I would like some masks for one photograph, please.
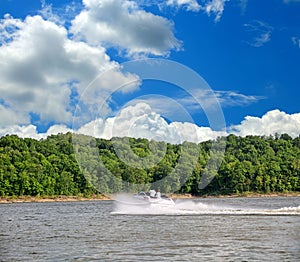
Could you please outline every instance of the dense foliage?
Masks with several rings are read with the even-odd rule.
[[[248,136],[244,138],[230,135],[226,138],[219,138],[218,143],[226,143],[226,150],[224,156],[218,156],[210,153],[212,141],[203,142],[198,145],[186,142],[181,145],[174,145],[163,142],[149,141],[145,139],[117,138],[111,140],[97,139],[84,136],[74,136],[69,133],[50,136],[40,141],[28,138],[23,139],[13,135],[0,137],[0,196],[20,196],[24,195],[41,196],[68,195],[91,195],[98,191],[108,193],[121,191],[126,187],[132,191],[149,189],[151,183],[157,181],[155,185],[165,192],[191,193],[195,195],[212,194],[225,194],[249,192],[256,192],[263,193],[300,191],[300,137],[293,139],[287,134],[271,137]],[[206,171],[210,177],[208,185],[203,188],[199,185],[204,173],[207,162],[211,159],[221,157],[219,168]]]

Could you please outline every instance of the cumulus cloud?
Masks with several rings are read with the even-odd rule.
[[[256,20],[252,22],[244,25],[248,32],[251,39],[248,41],[246,41],[246,43],[254,47],[260,47],[262,46],[271,40],[271,36],[273,31],[273,27],[264,22],[257,20]]]
[[[1,67],[0,76],[0,99],[5,102],[6,107],[1,108],[2,117],[1,126],[12,123],[2,119],[10,119],[13,113],[16,114],[22,112],[21,117],[15,117],[15,124],[30,124],[30,114],[33,113],[39,116],[41,122],[70,123],[73,117],[71,102],[72,90],[75,90],[78,95],[82,94],[85,89],[92,80],[99,74],[110,70],[111,74],[114,74],[113,81],[107,81],[98,86],[99,90],[107,93],[114,88],[116,83],[136,80],[136,76],[121,73],[119,65],[115,62],[111,61],[109,57],[106,53],[106,49],[100,46],[94,47],[82,42],[69,39],[67,30],[63,27],[49,21],[44,20],[41,16],[29,16],[23,21],[15,19],[8,15],[0,21],[0,33],[2,41],[0,48],[0,63]],[[131,89],[135,89],[132,85]]]
[[[225,136],[227,135],[226,131],[215,131],[213,130],[209,127],[200,127],[193,123],[187,122],[174,122],[170,124],[170,127],[175,127],[175,130],[179,133],[181,142],[186,141],[197,143],[205,141],[212,140],[217,139],[215,138]]]
[[[29,138],[38,139],[36,140],[44,139],[51,135],[55,134],[62,133],[72,132],[72,130],[68,128],[64,125],[56,125],[52,126],[48,129],[46,133],[39,133],[36,126],[34,125],[31,124],[27,125],[11,125],[4,128],[0,129],[0,137],[13,134],[18,136],[22,138]]]
[[[1,115],[0,122],[0,128],[4,128],[2,127],[18,124],[22,124],[29,123],[30,120],[28,115],[22,111],[16,111],[0,103],[0,117]]]
[[[64,36],[66,35],[66,31],[62,28],[50,22],[45,21],[39,16],[33,17],[29,17],[21,24],[19,20],[15,20],[11,17],[6,16],[3,23],[12,25],[15,23],[20,29],[13,32],[12,41],[7,44],[3,44],[0,48],[0,61],[1,66],[0,79],[0,84],[1,98],[13,109],[17,111],[37,112],[38,110],[44,120],[50,120],[57,119],[60,121],[66,121],[71,115],[65,108],[65,104],[68,104],[68,99],[69,91],[62,83],[67,79],[63,79],[62,72],[58,70],[58,66],[62,61],[63,53]],[[54,73],[57,69],[58,73]],[[61,70],[64,64],[62,63]]]
[[[136,2],[128,0],[84,0],[85,9],[76,17],[72,23],[71,31],[77,39],[83,39],[94,45],[104,44],[126,50],[129,55],[145,54],[162,55],[167,55],[170,50],[180,48],[181,43],[176,38],[173,33],[173,23],[165,18],[153,14],[140,9]]]
[[[173,122],[168,124],[162,116],[154,111],[147,103],[138,103],[137,104],[128,106],[121,110],[117,116],[106,119],[96,119],[85,125],[78,130],[78,133],[89,135],[101,138],[110,139],[113,137],[125,137],[146,138],[150,140],[164,141],[169,142],[174,144],[181,143],[185,141],[196,142],[196,143],[207,140],[226,135],[226,131],[214,131],[208,127],[200,127],[193,123],[185,122]]]
[[[170,128],[165,120],[158,114],[152,111],[151,107],[147,104],[143,103],[139,103],[133,106],[131,105],[121,110],[117,116],[111,118],[105,119],[97,119],[85,125],[78,130],[79,133],[91,135],[97,137],[109,139],[113,137],[136,137],[167,141],[170,142],[179,142],[180,140],[175,132],[174,128]]]
[[[214,131],[208,127],[200,127],[193,123],[187,122],[173,122],[168,124],[162,116],[154,111],[148,104],[142,103],[137,103],[137,104],[127,106],[120,111],[118,115],[105,119],[98,118],[84,125],[76,130],[72,130],[64,125],[56,125],[52,126],[44,133],[39,133],[36,126],[32,125],[13,125],[0,129],[0,137],[9,134],[15,134],[24,138],[29,137],[37,139],[41,139],[53,134],[72,132],[91,136],[99,138],[110,139],[114,137],[123,137],[146,138],[150,140],[163,141],[175,144],[183,143],[185,141],[193,142],[197,143],[226,135],[226,132],[220,131]]]
[[[231,132],[241,136],[252,135],[260,135],[258,136],[267,135],[273,135],[276,133],[281,134],[286,133],[293,137],[296,137],[300,135],[300,113],[288,114],[277,109],[268,112],[260,118],[258,117],[248,116],[243,120],[241,124],[231,127]]]
[[[72,130],[64,125],[55,125],[49,128],[46,133],[39,133],[36,126],[32,125],[22,125],[24,126],[13,125],[0,129],[0,136],[8,134],[15,134],[21,137],[29,137],[37,139],[44,138],[52,134],[72,132],[88,135],[99,138],[110,139],[114,137],[128,137],[152,139],[158,141],[164,141],[175,144],[178,144],[186,141],[198,143],[204,141],[217,139],[215,138],[226,136],[231,133],[240,136],[255,135],[264,136],[287,133],[293,137],[300,136],[300,113],[288,114],[279,110],[274,110],[267,112],[264,116],[260,117],[248,116],[242,121],[240,125],[231,126],[227,131],[219,131],[213,130],[209,127],[199,126],[191,122],[184,122],[174,121],[170,123],[166,122],[163,116],[155,112],[148,104],[140,102],[134,105],[130,105],[122,109],[116,116],[104,119],[97,118],[87,123],[76,130]]]

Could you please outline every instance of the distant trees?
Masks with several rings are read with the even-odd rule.
[[[282,135],[280,138],[268,137],[248,136],[244,138],[229,135],[227,142],[226,152],[218,173],[213,182],[203,191],[206,193],[214,193],[227,194],[232,193],[255,192],[265,193],[274,192],[287,192],[300,190],[300,170],[298,164],[300,157],[299,137],[294,139],[287,135]]]
[[[214,194],[226,194],[250,192],[257,192],[262,193],[300,191],[300,136],[293,139],[288,134],[264,137],[254,136],[240,137],[233,135],[229,135],[226,140],[222,138],[217,141],[226,144],[225,154],[222,158],[216,154],[210,154],[211,140],[199,144],[187,143],[176,145],[143,139],[123,138],[116,138],[109,140],[99,139],[67,133],[49,136],[48,138],[39,141],[28,138],[23,139],[13,135],[8,135],[0,138],[0,196],[20,196],[25,195],[40,196],[94,194],[98,191],[107,193],[120,192],[126,188],[132,191],[143,189],[148,190],[152,182],[164,192],[190,193],[195,195]],[[199,185],[208,161],[212,163],[222,161],[218,169],[210,170],[206,175],[210,183],[202,189]]]

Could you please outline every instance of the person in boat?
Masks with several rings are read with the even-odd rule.
[[[156,198],[161,198],[161,194],[160,189],[157,189],[157,191],[155,195]]]
[[[150,198],[155,198],[156,196],[156,191],[152,189],[151,190],[150,188],[149,193]]]

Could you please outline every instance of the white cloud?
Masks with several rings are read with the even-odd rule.
[[[257,20],[247,24],[244,24],[250,36],[251,40],[245,42],[254,47],[260,47],[262,46],[271,40],[271,36],[273,31],[273,27],[264,22]]]
[[[178,8],[183,8],[187,10],[187,11],[191,11],[195,12],[204,11],[208,16],[213,15],[215,16],[215,22],[219,22],[221,18],[224,11],[225,3],[231,0],[206,0],[201,2],[202,4],[200,5],[197,0],[167,0],[165,4],[168,6],[170,6]],[[244,1],[246,0],[242,0],[240,1]]]
[[[266,136],[286,133],[293,137],[298,137],[300,134],[300,113],[288,114],[279,110],[274,110],[267,112],[264,116],[260,117],[247,116],[239,125],[232,126],[226,131],[217,131],[213,130],[209,127],[202,127],[190,122],[181,122],[175,121],[168,124],[161,115],[154,112],[150,106],[144,103],[139,103],[123,108],[116,116],[105,119],[98,118],[84,125],[77,130],[73,130],[74,132],[82,134],[89,135],[100,138],[109,139],[113,137],[128,137],[153,139],[159,141],[164,141],[176,144],[188,141],[198,143],[204,141],[216,139],[218,137],[226,136],[231,133],[240,136],[255,135],[262,136]],[[26,125],[20,126],[16,125],[12,125],[4,128],[0,129],[0,137],[7,134],[15,134],[21,137],[31,137],[37,139],[44,138],[52,134],[72,132],[69,128],[64,125],[55,125],[49,128],[46,133],[38,133],[35,125]]]
[[[15,124],[30,124],[30,114],[33,113],[39,116],[41,122],[46,123],[50,121],[57,123],[71,123],[73,116],[73,109],[71,105],[71,89],[75,89],[80,96],[88,85],[95,77],[101,73],[111,69],[111,74],[114,74],[113,81],[107,81],[97,87],[106,94],[115,87],[116,83],[137,80],[136,76],[121,73],[119,66],[116,62],[112,62],[106,53],[106,49],[100,46],[93,47],[83,42],[75,41],[69,39],[67,30],[63,27],[59,26],[52,22],[44,20],[41,16],[28,17],[23,21],[15,19],[7,14],[4,19],[0,21],[0,39],[3,39],[0,49],[0,63],[1,67],[0,76],[0,99],[5,103],[6,107],[1,109],[2,116],[1,125],[12,124],[9,120],[12,115],[22,113],[20,117],[15,117]],[[84,96],[88,101],[88,95]],[[134,89],[133,85],[130,90]]]
[[[40,137],[37,132],[37,127],[33,125],[26,125],[22,126],[16,125],[11,125],[0,129],[0,137],[4,136],[5,135],[17,135],[20,137],[25,138],[29,138],[40,139]]]
[[[264,99],[264,97],[251,95],[245,95],[237,92],[231,91],[215,91],[215,94],[218,100],[223,107],[228,106],[246,106],[256,102],[262,99]]]
[[[69,24],[82,9],[83,5],[82,2],[73,0],[72,2],[68,1],[63,1],[67,3],[60,3],[59,8],[57,5],[53,6],[48,0],[40,0],[41,4],[41,10],[37,10],[37,14],[41,15],[45,20],[53,22],[58,25],[65,26],[69,26]]]
[[[192,11],[197,12],[202,8],[196,0],[167,0],[166,3],[167,6],[172,6],[183,7],[188,11]]]
[[[217,137],[226,135],[226,132],[214,131],[208,127],[200,127],[192,123],[186,122],[173,122],[168,124],[162,116],[153,111],[149,105],[144,103],[138,103],[135,105],[131,105],[124,108],[114,117],[104,119],[98,118],[84,125],[77,130],[73,130],[74,132],[99,138],[110,139],[113,137],[123,137],[146,138],[150,140],[163,141],[169,142],[174,144],[178,144],[187,141],[198,143],[199,142],[217,138]],[[20,126],[16,125],[12,125],[4,128],[0,129],[0,137],[9,134],[15,134],[23,138],[28,137],[38,139],[45,138],[50,135],[54,134],[71,132],[73,131],[64,125],[54,125],[49,128],[46,133],[39,133],[36,126],[32,125],[24,125]]]
[[[255,103],[264,98],[259,96],[250,95],[246,95],[232,91],[216,91],[212,92],[207,90],[197,90],[193,93],[197,96],[195,97],[180,93],[172,98],[160,95],[142,96],[138,98],[131,101],[131,103],[143,102],[150,105],[152,109],[156,112],[160,114],[169,121],[191,122],[193,121],[192,116],[195,112],[201,112],[204,108],[207,112],[209,110],[211,111],[215,109],[217,103],[219,103],[222,108],[226,107],[241,106],[247,106],[251,104]]]
[[[215,131],[213,130],[209,127],[200,127],[195,124],[188,122],[174,122],[170,124],[170,127],[175,127],[175,128],[178,133],[180,137],[181,142],[186,141],[193,142],[197,143],[205,141],[212,140],[216,139],[218,137],[225,136],[228,134],[224,131]]]
[[[52,8],[52,4],[47,4],[45,0],[41,0],[41,4],[42,8],[40,12],[39,12],[44,19],[48,21],[55,22],[53,23],[63,25],[65,22],[61,17],[53,12]]]
[[[72,24],[71,32],[75,35],[77,39],[83,39],[94,45],[104,44],[126,50],[129,55],[144,54],[163,55],[167,55],[171,49],[176,49],[180,48],[181,43],[176,39],[173,33],[173,23],[165,18],[153,14],[140,9],[134,1],[126,0],[84,0],[85,9],[75,18]]]
[[[3,105],[0,102],[0,117],[1,115],[0,122],[0,128],[3,127],[18,124],[22,124],[29,123],[30,120],[28,115],[22,111],[15,111],[8,107]]]
[[[264,98],[258,96],[241,94],[233,91],[213,91],[215,92],[204,90],[200,90],[196,93],[197,102],[194,97],[186,97],[178,98],[178,101],[188,109],[188,111],[199,110],[201,109],[200,106],[208,110],[212,110],[215,108],[217,101],[221,107],[236,106],[246,106],[256,102]]]
[[[0,48],[0,61],[1,66],[0,79],[0,85],[1,97],[10,108],[16,111],[20,111],[40,113],[42,119],[64,121],[71,117],[70,113],[65,109],[65,105],[68,104],[69,90],[63,83],[68,81],[63,77],[65,62],[65,52],[64,48],[66,31],[62,28],[50,22],[44,21],[40,16],[34,17],[27,17],[23,23],[10,17],[6,17],[2,23],[16,24],[20,29],[13,32],[11,43],[3,44]]]
[[[46,133],[39,133],[36,126],[30,124],[28,125],[13,125],[0,129],[0,137],[13,134],[18,136],[22,138],[31,138],[36,139],[38,140],[43,139],[53,134],[63,133],[72,132],[72,130],[68,128],[64,125],[56,125],[52,126],[48,129]]]
[[[181,122],[175,121],[168,124],[161,115],[154,112],[150,106],[144,103],[137,103],[136,105],[127,107],[121,110],[120,114],[114,117],[105,120],[101,119],[97,119],[89,123],[80,129],[79,132],[85,134],[108,139],[117,136],[126,136],[138,138],[139,137],[150,139],[161,140],[173,143],[181,143],[184,141],[196,142],[196,143],[212,139],[232,133],[239,136],[256,135],[260,136],[287,133],[293,137],[299,136],[300,132],[300,113],[290,114],[277,110],[267,112],[262,118],[250,116],[247,116],[240,125],[231,126],[227,133],[226,131],[217,131],[213,130],[209,127],[202,127],[190,122]]]
[[[176,133],[174,133],[174,129],[170,128],[165,120],[158,114],[153,111],[150,106],[144,103],[139,103],[133,106],[128,106],[121,110],[117,116],[103,120],[104,119],[97,119],[85,125],[79,129],[79,133],[88,134],[97,137],[109,139],[116,136],[121,137],[140,137],[144,138],[168,141],[169,142],[180,141]]]
[[[208,15],[214,14],[215,16],[215,22],[218,22],[220,20],[224,10],[225,4],[225,3],[230,0],[212,0],[208,2],[207,2],[204,7],[205,11]]]
[[[79,133],[101,138],[109,139],[113,137],[127,137],[144,138],[162,141],[166,141],[174,144],[186,141],[195,142],[197,143],[205,140],[214,139],[219,136],[226,135],[226,132],[212,130],[208,127],[200,127],[195,124],[187,122],[173,122],[168,124],[161,115],[154,112],[148,104],[144,103],[138,103],[135,105],[131,105],[122,109],[118,115],[114,117],[105,120],[101,119],[97,119],[85,125],[78,130]]]
[[[14,36],[16,35],[16,31],[17,31],[22,27],[23,23],[20,19],[13,19],[9,14],[5,14],[3,19],[0,20],[0,46],[9,42],[13,40]]]
[[[129,105],[133,105],[137,103],[144,103],[149,105],[153,111],[159,114],[163,117],[169,122],[179,121],[182,122],[192,122],[193,120],[191,116],[193,108],[191,108],[189,101],[188,104],[184,104],[185,101],[180,101],[183,99],[178,97],[173,99],[172,98],[160,95],[149,95],[147,96],[142,96],[132,100],[127,104]],[[195,109],[199,111],[199,107]]]
[[[281,134],[286,133],[293,137],[296,137],[300,135],[300,113],[288,114],[279,110],[273,110],[266,113],[262,118],[250,116],[245,117],[245,118],[240,125],[232,126],[231,131],[236,134],[241,136],[252,135],[273,135],[276,133]]]

